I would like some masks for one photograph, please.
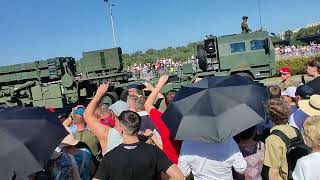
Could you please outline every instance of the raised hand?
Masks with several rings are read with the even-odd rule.
[[[96,92],[96,96],[99,97],[103,97],[105,95],[107,91],[109,86],[109,82],[104,82],[106,83],[101,84],[97,90]]]
[[[159,80],[158,83],[158,84],[165,85],[169,78],[169,75],[162,75]]]

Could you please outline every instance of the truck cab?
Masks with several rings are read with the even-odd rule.
[[[211,73],[217,72],[228,75],[229,74],[237,74],[248,75],[255,79],[260,79],[267,78],[273,76],[276,72],[275,54],[274,47],[268,32],[264,31],[257,32],[229,35],[219,37],[213,36],[209,36],[197,46],[197,58],[199,62],[199,68],[204,72],[213,72]]]

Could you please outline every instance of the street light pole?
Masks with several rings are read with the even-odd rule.
[[[114,25],[112,11],[112,6],[115,6],[112,4],[110,4],[109,0],[103,0],[106,2],[110,12],[111,26],[112,27],[113,39],[114,47],[117,47],[116,42],[115,34]]]
[[[260,27],[262,31],[262,23],[261,10],[261,0],[258,0],[259,16],[260,22]]]

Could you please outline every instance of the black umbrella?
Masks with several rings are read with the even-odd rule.
[[[174,138],[180,140],[199,140],[207,142],[223,142],[226,138],[231,137],[241,132],[246,129],[255,125],[265,120],[265,103],[268,99],[268,95],[266,87],[253,81],[248,77],[233,75],[235,76],[209,76],[198,82],[181,88],[174,99],[165,112],[162,117]]]
[[[7,179],[15,174],[17,179],[24,179],[29,175],[36,172],[41,171],[54,150],[68,133],[63,126],[58,120],[58,114],[50,112],[44,108],[24,108],[17,107],[13,108],[7,108],[0,110],[0,140],[1,144],[0,153],[0,179]]]

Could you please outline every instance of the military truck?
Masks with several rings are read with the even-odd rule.
[[[123,71],[122,53],[121,48],[113,48],[94,51],[84,52],[81,59],[77,61],[71,57],[60,57],[28,63],[4,66],[0,67],[0,106],[49,106],[55,108],[60,108],[77,104],[85,104],[89,102],[93,96],[99,84],[103,82],[108,81],[112,83],[103,101],[108,103],[112,103],[119,99],[125,99],[127,93],[126,86],[132,83],[142,83],[144,80],[130,80],[131,74]],[[272,76],[276,73],[274,48],[270,38],[266,31],[252,33],[221,36],[222,37],[209,36],[197,46],[197,58],[199,62],[200,71],[194,72],[191,64],[185,64],[182,73],[171,76],[169,84],[164,87],[163,92],[173,89],[177,89],[186,84],[194,82],[198,78],[209,76],[239,74],[246,75],[258,80]],[[156,83],[158,78],[154,78],[151,82]]]
[[[28,63],[4,66],[0,67],[0,106],[49,106],[55,108],[61,108],[68,105],[88,102],[93,96],[96,89],[99,84],[105,81],[113,82],[113,87],[106,97],[105,101],[109,102],[113,102],[119,99],[119,95],[123,92],[120,84],[128,83],[130,75],[122,71],[123,67],[121,47],[96,51],[84,52],[81,59],[78,61],[71,57],[60,57]]]
[[[196,72],[193,71],[191,64],[185,64],[183,67],[183,73],[171,79],[175,79],[164,88],[163,93],[171,89],[179,89],[181,86],[190,82],[194,82],[197,78],[201,78],[206,76],[229,75],[237,74],[250,77],[255,80],[259,80],[270,77],[276,74],[276,67],[274,46],[268,33],[269,32],[263,31],[249,33],[228,35],[219,37],[210,35],[206,37],[206,39],[200,42],[197,46],[197,54],[196,56],[200,70]]]
[[[268,32],[264,31],[249,33],[229,35],[219,37],[211,36],[207,36],[207,38],[197,46],[197,57],[199,62],[199,66],[202,71],[207,72],[219,72],[225,74],[237,74],[248,75],[255,79],[261,79],[273,76],[276,72],[275,54],[274,47]]]

